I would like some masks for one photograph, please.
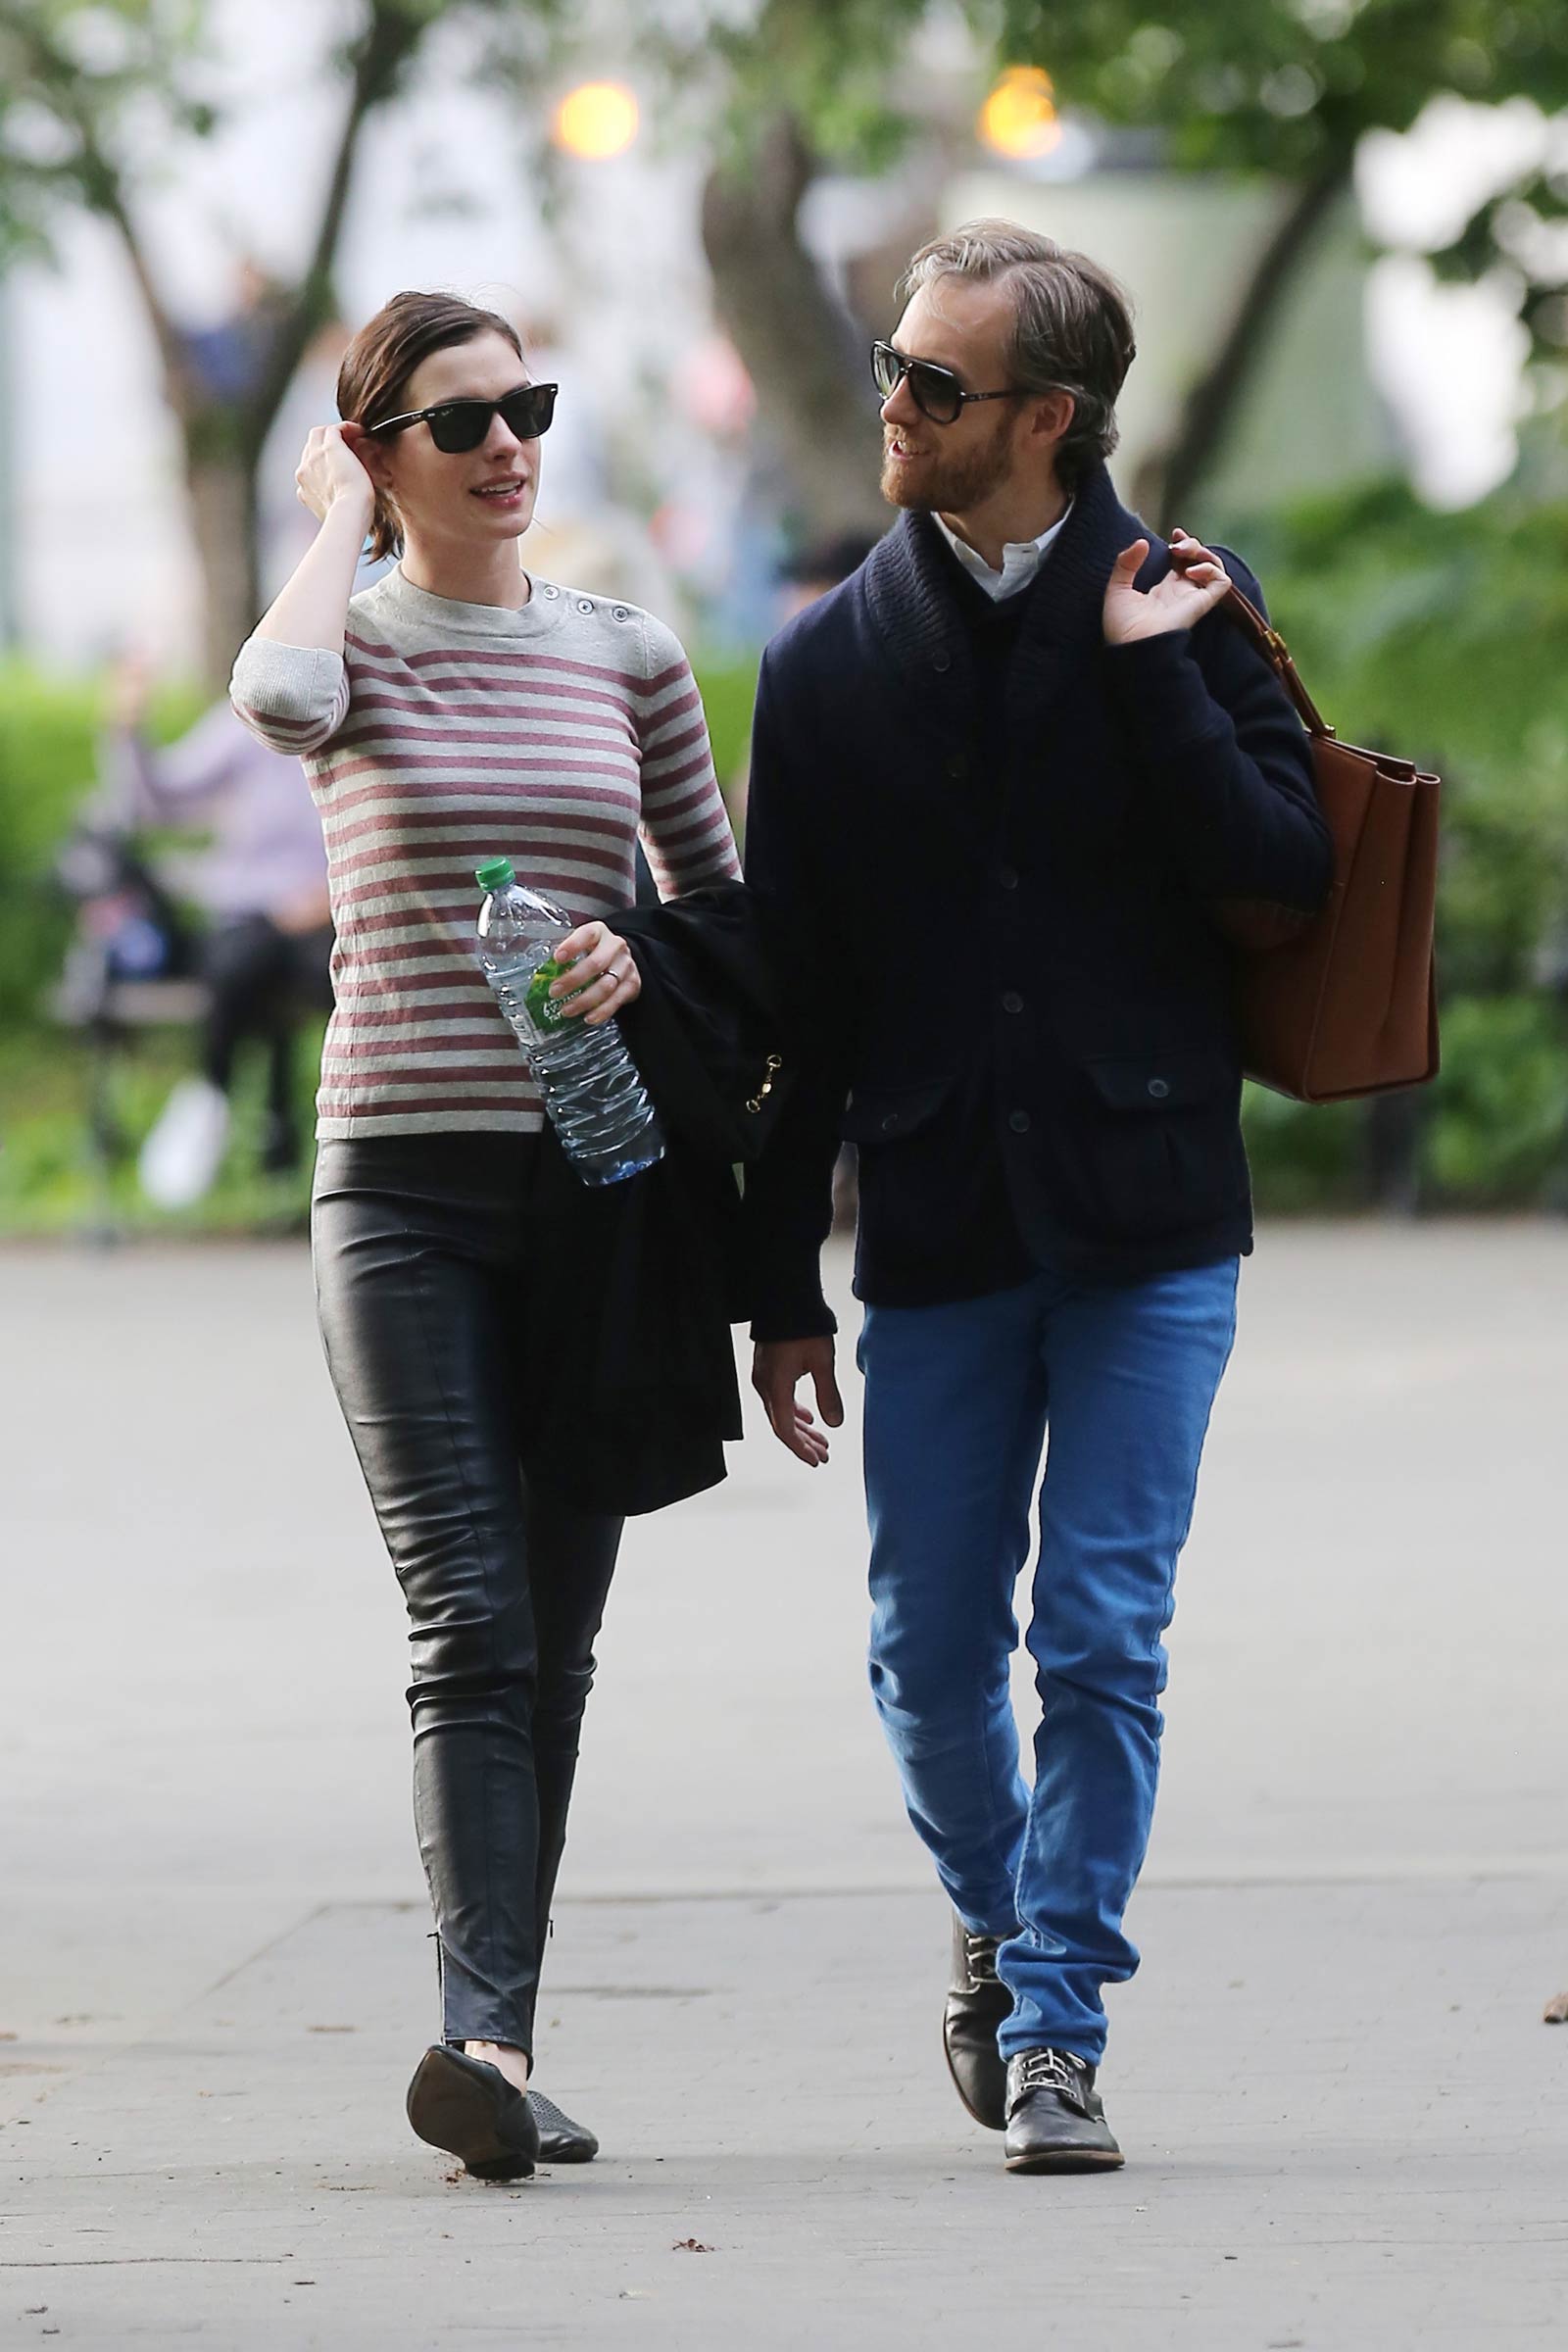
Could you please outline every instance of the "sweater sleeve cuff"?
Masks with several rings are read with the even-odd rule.
[[[788,1342],[835,1335],[839,1327],[822,1290],[817,1263],[814,1257],[811,1263],[791,1272],[789,1277],[753,1285],[750,1298],[751,1337],[754,1343]]]
[[[302,648],[254,636],[240,649],[231,677],[231,694],[235,704],[259,716],[317,721],[331,714],[346,673],[342,656],[320,648]]]
[[[1167,632],[1103,649],[1116,709],[1123,713],[1130,736],[1140,752],[1152,759],[1167,758],[1221,733],[1227,722],[1223,711],[1210,696],[1198,663],[1191,654],[1188,631]]]

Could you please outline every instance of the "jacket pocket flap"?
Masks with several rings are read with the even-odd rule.
[[[1212,1047],[1157,1050],[1135,1058],[1095,1058],[1086,1064],[1087,1075],[1102,1102],[1122,1110],[1180,1108],[1218,1099],[1239,1086],[1239,1069],[1223,1053]]]
[[[844,1140],[867,1144],[895,1141],[927,1125],[951,1090],[951,1077],[916,1085],[896,1087],[857,1086],[848,1099],[839,1129]]]

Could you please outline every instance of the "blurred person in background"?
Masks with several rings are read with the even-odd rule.
[[[178,869],[179,890],[207,918],[196,965],[208,997],[199,1042],[200,1073],[177,1084],[140,1152],[139,1177],[147,1197],[168,1209],[191,1205],[206,1194],[219,1172],[229,1134],[231,1090],[240,1050],[250,1040],[266,1046],[268,1076],[262,1161],[268,1172],[287,1172],[300,1162],[301,1140],[294,1104],[294,1047],[303,1016],[329,1008],[332,937],[321,826],[298,760],[259,741],[224,702],[211,709],[176,744],[154,749],[144,731],[150,673],[141,658],[129,657],[116,668],[100,760],[105,779],[103,804],[121,825],[205,828],[210,847]]]
[[[352,340],[337,384],[341,424],[313,430],[298,470],[299,496],[320,522],[315,542],[238,658],[230,691],[242,718],[274,750],[303,757],[326,833],[337,942],[335,1009],[323,1053],[312,1222],[318,1307],[331,1376],[410,1614],[416,1821],[435,1917],[442,2038],[425,2050],[407,2094],[413,2130],[487,2179],[526,2175],[536,2162],[591,2159],[598,2141],[531,2086],[539,1977],[601,1622],[623,1523],[525,1446],[564,1336],[536,1307],[542,1270],[560,1287],[563,1241],[541,1204],[548,1159],[543,1099],[474,959],[475,866],[504,853],[526,880],[585,918],[555,953],[571,970],[552,986],[565,1013],[599,1027],[638,1000],[643,980],[610,916],[631,903],[639,829],[666,896],[739,873],[696,685],[678,639],[647,612],[529,573],[517,546],[532,522],[557,385],[534,381],[509,320],[447,294],[397,295]],[[633,1185],[593,1196],[602,1249],[613,1255]],[[367,535],[396,565],[357,596],[355,576]],[[661,1465],[661,1502],[696,1490]]]
[[[852,531],[809,542],[793,553],[780,566],[780,625],[788,621],[858,571],[878,542],[868,533]]]
[[[279,314],[286,305],[284,289],[257,258],[244,254],[235,265],[229,303],[221,317],[206,325],[187,325],[177,330],[184,360],[206,399],[218,405],[236,406],[250,397],[270,367],[278,329]]]
[[[1096,264],[1004,221],[976,222],[914,257],[895,336],[871,355],[883,415],[884,492],[902,518],[854,577],[797,616],[764,653],[755,721],[746,869],[799,976],[798,1086],[747,1189],[757,1387],[780,1443],[816,1468],[828,1444],[797,1387],[808,1379],[828,1427],[843,1420],[819,1261],[841,1135],[858,1142],[865,1482],[871,1532],[871,1684],[915,1826],[955,1908],[944,2043],[957,2093],[1019,2173],[1111,2170],[1123,2162],[1096,2084],[1106,2034],[1102,1990],[1138,1965],[1122,1925],[1153,1819],[1168,1620],[1210,1411],[1232,1346],[1240,1257],[1252,1246],[1230,952],[1206,906],[1234,894],[1313,909],[1328,890],[1331,855],[1302,728],[1273,671],[1215,612],[1230,583],[1219,557],[1178,529],[1164,546],[1118,501],[1106,467],[1134,339],[1126,297]],[[1038,1488],[1039,1535],[1027,1639],[1041,1703],[1033,1789],[1024,1784],[1009,1686],[1015,1582],[1028,1561]]]

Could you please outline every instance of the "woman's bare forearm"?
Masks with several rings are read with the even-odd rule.
[[[293,646],[342,655],[344,649],[347,610],[364,545],[372,518],[373,507],[348,496],[333,499],[315,540],[257,627],[254,635]]]

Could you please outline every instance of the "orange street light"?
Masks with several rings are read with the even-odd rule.
[[[558,105],[552,122],[555,144],[579,159],[593,161],[609,160],[627,151],[638,136],[640,118],[638,102],[632,91],[618,82],[585,82],[566,92]]]
[[[1051,153],[1060,142],[1062,131],[1051,76],[1041,68],[1017,67],[1008,69],[993,88],[980,111],[977,127],[982,140],[995,151],[1017,160],[1033,160]]]

